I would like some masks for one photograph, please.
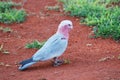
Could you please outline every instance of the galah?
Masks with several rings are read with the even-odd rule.
[[[18,64],[20,64],[19,69],[20,71],[21,69],[21,71],[26,69],[31,66],[31,65],[36,63],[40,61],[45,61],[50,59],[54,59],[54,66],[58,66],[62,64],[63,64],[63,60],[59,60],[58,57],[62,55],[66,49],[68,44],[69,35],[69,31],[73,28],[73,25],[71,21],[69,20],[63,20],[63,22],[62,20],[60,24],[59,24],[57,32],[49,38],[43,46],[43,47],[38,50],[32,57],[26,60],[23,60],[23,61]]]

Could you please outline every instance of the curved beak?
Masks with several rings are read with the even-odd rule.
[[[70,29],[73,29],[73,25],[70,24],[68,25]]]

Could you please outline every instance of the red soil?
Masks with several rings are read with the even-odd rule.
[[[53,6],[57,4],[57,0],[27,0],[27,1],[23,7],[29,14],[26,21],[24,23],[18,24],[5,25],[0,23],[0,25],[1,25],[5,27],[9,27],[14,30],[14,31],[10,33],[6,33],[0,32],[0,44],[4,44],[4,49],[8,50],[10,53],[7,55],[0,53],[0,64],[2,61],[5,65],[0,65],[0,80],[120,80],[120,62],[117,58],[120,53],[120,45],[114,41],[110,39],[103,39],[99,38],[95,39],[91,39],[90,40],[89,35],[91,31],[91,28],[87,27],[84,25],[79,24],[79,19],[78,19],[74,17],[66,16],[63,12],[51,11],[46,10],[45,6]],[[60,57],[65,59],[69,59],[71,62],[70,64],[62,65],[58,67],[53,67],[51,61],[41,62],[38,63],[29,68],[28,70],[24,71],[20,71],[18,70],[18,66],[15,64],[17,63],[32,56],[36,51],[35,49],[26,49],[24,48],[25,44],[32,41],[38,39],[36,40],[42,41],[46,40],[52,35],[56,32],[59,22],[64,19],[68,19],[72,21],[74,25],[74,29],[70,32],[70,36],[69,43],[68,47],[65,53]],[[98,60],[102,58],[106,58],[105,60],[101,61]],[[14,1],[18,2],[21,0],[16,0]],[[106,57],[111,57],[109,58]]]

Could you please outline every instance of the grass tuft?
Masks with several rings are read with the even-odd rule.
[[[34,48],[39,49],[43,46],[45,42],[40,42],[37,40],[34,41],[30,43],[27,43],[25,46],[25,48]]]
[[[88,24],[86,25],[91,26],[95,27],[93,29],[96,39],[98,37],[108,38],[112,38],[117,41],[119,41],[120,39],[120,14],[119,16],[120,12],[120,5],[117,3],[120,3],[120,1],[118,0],[61,0],[64,4],[64,8],[65,12],[69,12],[71,17],[72,16],[82,17],[81,23]]]
[[[56,5],[54,6],[46,6],[45,8],[48,10],[60,11],[60,6]]]
[[[9,2],[5,2],[1,1],[0,4],[0,22],[3,23],[9,24],[12,23],[19,23],[23,22],[26,18],[27,15],[26,14],[25,10],[21,9],[19,10],[14,8],[17,6],[20,6],[20,3]]]

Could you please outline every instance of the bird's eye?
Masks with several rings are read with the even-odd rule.
[[[68,26],[71,26],[71,24],[68,24]]]

